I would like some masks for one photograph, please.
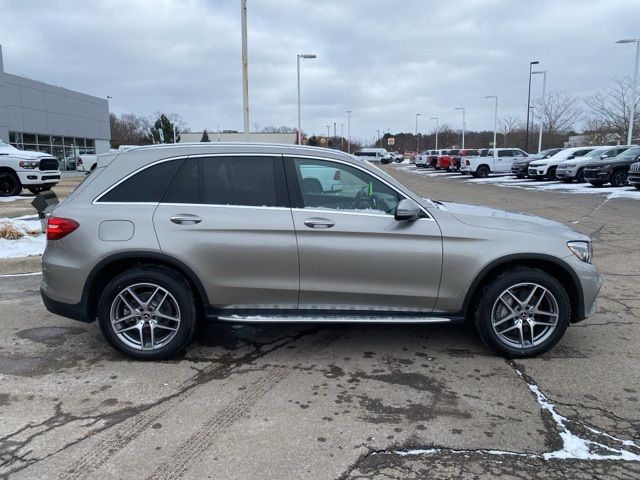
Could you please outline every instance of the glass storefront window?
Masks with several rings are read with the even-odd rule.
[[[85,139],[81,138],[75,138],[75,146],[78,148],[84,148],[85,146]]]
[[[86,146],[87,148],[91,148],[95,150],[95,140],[91,139],[87,139],[86,142]]]
[[[36,144],[36,135],[34,134],[28,133],[24,133],[22,134],[23,138],[23,143],[26,144]]]
[[[41,148],[43,146],[47,147],[50,147],[50,136],[48,135],[44,135],[38,134],[37,136],[38,144]]]
[[[47,144],[48,145],[44,145],[39,143],[38,147],[38,151],[43,152],[49,154],[53,153],[52,152],[51,146]]]
[[[52,136],[51,139],[52,144],[55,146],[61,146],[63,145],[62,141],[62,137]]]
[[[38,149],[36,144],[23,144],[22,149],[22,150],[31,151],[37,151]]]
[[[74,147],[75,145],[74,138],[68,137],[64,137],[64,146],[67,147]]]

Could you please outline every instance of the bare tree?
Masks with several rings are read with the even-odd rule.
[[[543,104],[542,99],[538,99],[533,102],[535,118],[542,119],[543,130],[543,134],[550,135],[563,135],[573,130],[575,125],[583,118],[583,114],[579,99],[565,92],[559,91],[551,91],[545,96]]]
[[[498,120],[498,128],[499,132],[503,135],[504,139],[504,146],[507,147],[507,136],[512,133],[516,131],[522,130],[523,126],[523,122],[520,118],[511,116],[505,116]]]
[[[618,135],[622,138],[626,138],[630,115],[632,99],[632,92],[633,84],[631,79],[627,77],[623,79],[615,78],[612,85],[586,99],[585,102],[589,109],[592,117],[587,124],[587,128],[595,132],[600,132],[613,133]],[[640,105],[640,96],[636,100],[636,113]],[[640,121],[636,118],[634,129],[638,128]]]
[[[131,113],[124,113],[119,116],[112,113],[110,115],[111,139],[111,143],[114,148],[124,145],[140,145],[148,143],[147,134],[151,125],[147,118]]]

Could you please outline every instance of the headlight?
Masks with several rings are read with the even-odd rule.
[[[19,162],[19,166],[25,169],[34,169],[38,167],[40,162],[39,161],[39,160],[34,161],[32,160],[23,160]]]
[[[531,166],[535,167],[544,167],[548,164],[546,163],[537,163]]]
[[[568,248],[572,251],[572,253],[578,257],[582,261],[587,263],[591,263],[592,257],[592,249],[591,242],[583,241],[572,241],[567,243]]]
[[[559,168],[572,168],[576,167],[576,164],[563,164],[558,167]]]

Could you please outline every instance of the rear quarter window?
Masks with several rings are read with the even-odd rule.
[[[184,162],[184,160],[171,160],[148,167],[134,174],[130,177],[114,187],[100,198],[99,202],[142,203],[157,203],[161,201],[167,188],[173,179],[178,170]]]

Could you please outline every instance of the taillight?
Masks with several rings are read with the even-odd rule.
[[[333,180],[338,181],[342,180],[341,179],[341,177],[340,170],[336,170],[334,174]]]
[[[46,236],[47,240],[56,240],[61,239],[77,229],[79,227],[79,223],[74,220],[66,218],[56,217],[49,217],[46,230]]]

